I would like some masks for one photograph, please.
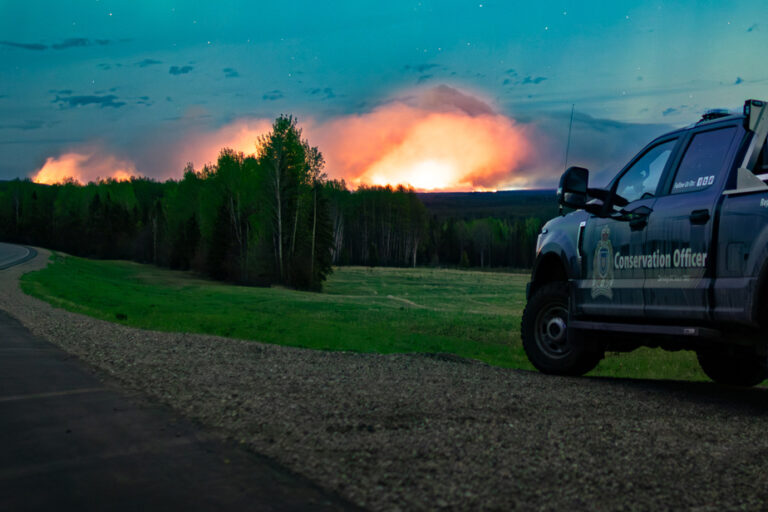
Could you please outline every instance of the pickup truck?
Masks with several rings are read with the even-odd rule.
[[[695,351],[702,369],[712,380],[725,385],[754,386],[768,377],[768,160],[765,149],[768,132],[768,105],[760,100],[747,100],[740,115],[711,111],[694,125],[662,135],[646,146],[603,188],[589,188],[587,169],[572,166],[562,176],[557,193],[562,215],[545,223],[538,238],[534,265],[521,326],[523,346],[532,364],[543,373],[580,376],[594,368],[608,351],[630,351],[642,346]]]

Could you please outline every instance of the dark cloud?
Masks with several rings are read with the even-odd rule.
[[[107,70],[111,69],[112,66],[110,64],[106,63],[100,63],[96,65],[98,66],[97,67],[102,70]]]
[[[320,96],[323,100],[335,98],[336,96],[332,88],[328,87],[323,88],[314,88],[307,90],[307,93],[313,96]]]
[[[674,114],[678,112],[678,109],[673,107],[670,107],[662,111],[662,116],[668,116]]]
[[[112,40],[103,39],[73,38],[69,38],[57,43],[55,43],[49,46],[45,44],[33,43],[22,43],[10,41],[0,41],[0,45],[36,51],[41,51],[49,48],[59,50],[81,47],[96,46],[104,46],[112,44]]]
[[[50,121],[45,121],[37,119],[33,119],[31,120],[27,120],[20,123],[4,125],[0,125],[0,129],[8,129],[28,131],[36,130],[49,127],[59,123],[58,122]]]
[[[417,84],[420,84],[425,82],[432,78],[433,78],[434,75],[430,74],[425,74],[427,75],[422,75],[418,77],[417,82]]]
[[[31,44],[23,43],[8,41],[0,41],[0,45],[11,47],[19,48],[28,50],[39,51],[47,49],[47,45],[41,44]]]
[[[154,104],[155,103],[150,100],[150,97],[146,96],[140,96],[136,102],[134,103],[142,105],[149,106],[150,106]]]
[[[72,48],[94,46],[105,46],[111,44],[111,40],[101,39],[95,39],[93,40],[85,38],[68,38],[59,43],[52,44],[51,48],[59,50]]]
[[[459,110],[471,116],[486,115],[495,115],[496,113],[489,105],[474,97],[466,94],[452,87],[445,85],[440,85],[426,91],[417,98],[413,97],[402,99],[407,103],[416,104],[416,106],[433,111],[442,111]]]
[[[179,75],[186,74],[192,71],[195,67],[187,65],[185,66],[171,66],[169,70],[169,73],[173,75]]]
[[[636,79],[638,81],[642,81],[644,80],[643,76],[637,76]]]
[[[63,89],[59,90],[49,90],[48,92],[53,94],[62,95],[70,95],[74,92],[73,91],[69,89]]]
[[[108,107],[117,108],[124,106],[126,103],[122,101],[118,101],[118,97],[113,94],[101,96],[96,95],[74,96],[68,96],[64,97],[58,96],[51,102],[59,104],[60,109],[69,108],[73,108],[90,105],[98,105],[102,108]]]
[[[505,75],[506,74],[513,77],[516,77],[518,74],[516,70],[512,68],[509,69],[505,71]]]
[[[265,100],[270,101],[274,101],[280,99],[284,97],[282,92],[279,90],[273,90],[263,94],[262,99]]]
[[[590,168],[590,185],[599,187],[604,185],[617,174],[620,169],[650,141],[672,129],[671,125],[630,123],[592,117],[577,110],[574,115],[568,164]],[[556,184],[560,174],[564,169],[564,159],[571,112],[570,108],[556,113],[546,112],[532,112],[524,116],[517,116],[515,120],[526,129],[531,140],[535,141],[535,154],[529,171],[521,170],[518,174],[527,175],[531,181],[530,186],[551,186]]]
[[[145,59],[134,64],[137,66],[143,68],[148,67],[154,65],[162,64],[162,61],[157,60],[148,58]]]
[[[239,77],[239,73],[233,68],[227,67],[229,68],[223,68],[222,70],[223,74],[224,72],[225,78],[234,78]]]
[[[502,85],[507,86],[505,85],[510,85],[512,83],[511,79],[508,78],[503,80]]]
[[[413,65],[405,65],[404,68],[407,71],[412,71],[420,73],[424,73],[429,70],[440,67],[439,65],[431,63],[423,63],[425,64]]]
[[[165,98],[167,102],[172,102],[173,100],[170,96],[166,96],[166,98]]]
[[[756,23],[752,25],[745,31],[749,32],[752,32],[759,29],[759,25]]]
[[[527,76],[522,80],[521,84],[539,84],[548,79],[545,77],[540,77],[542,76],[537,77]]]
[[[734,85],[738,85],[744,82],[744,81],[741,77],[737,77],[734,83]]]

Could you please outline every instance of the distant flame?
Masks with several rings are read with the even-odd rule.
[[[236,120],[212,133],[200,133],[189,136],[173,150],[181,163],[192,162],[198,170],[205,164],[215,164],[219,154],[223,148],[230,148],[248,155],[256,153],[258,148],[258,140],[260,136],[270,132],[272,125],[272,121],[264,119],[248,120]]]
[[[302,120],[303,137],[322,152],[326,161],[326,172],[330,178],[344,178],[351,186],[372,185],[406,185],[421,190],[493,190],[497,188],[527,186],[531,177],[520,171],[529,167],[534,153],[533,134],[474,95],[446,86],[438,86],[431,89],[412,91],[401,99],[393,100],[365,113],[335,117],[324,121]],[[198,171],[205,164],[215,164],[221,149],[227,147],[248,155],[258,152],[258,138],[271,130],[273,121],[266,119],[239,119],[212,132],[187,133],[180,141],[157,146],[156,153],[158,162],[167,157],[162,168],[151,174],[156,178],[178,178],[185,163],[192,162]],[[41,183],[57,183],[70,177],[82,183],[100,178],[128,179],[137,174],[134,164],[99,151],[65,153],[48,159],[32,180]]]
[[[526,178],[514,175],[531,155],[531,147],[526,132],[509,118],[495,113],[485,104],[453,89],[446,88],[462,101],[461,108],[468,104],[476,110],[455,109],[453,104],[408,104],[404,102],[392,102],[365,114],[341,117],[309,130],[314,144],[318,144],[326,157],[329,176],[343,178],[353,185],[408,185],[421,190],[487,190],[524,182]],[[423,94],[424,97],[434,100],[434,94]]]
[[[110,178],[119,181],[125,181],[137,175],[135,167],[131,162],[121,160],[111,155],[106,155],[94,151],[85,153],[65,153],[58,157],[47,157],[45,164],[32,176],[32,181],[43,184],[51,184],[62,183],[68,180],[72,180],[82,183]]]

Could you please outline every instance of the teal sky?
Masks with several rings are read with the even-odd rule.
[[[296,2],[43,1],[1,1],[0,12],[0,179],[29,176],[49,157],[95,143],[121,158],[131,158],[143,173],[160,176],[162,166],[176,165],[157,157],[157,139],[171,143],[195,130],[216,130],[239,118],[268,119],[285,112],[320,121],[366,112],[415,90],[445,85],[481,99],[499,113],[523,123],[561,126],[573,103],[580,116],[574,134],[574,154],[593,150],[591,134],[611,125],[616,148],[609,157],[589,156],[593,165],[607,168],[648,141],[644,138],[661,127],[690,124],[708,108],[739,108],[747,97],[768,99],[768,70],[761,49],[768,47],[768,26],[758,19],[766,4],[756,1],[712,2],[515,2],[485,1]]]

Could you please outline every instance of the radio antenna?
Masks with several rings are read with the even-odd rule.
[[[572,128],[573,120],[574,116],[575,104],[572,104],[572,108],[570,118],[569,126],[567,143],[566,147],[565,158],[564,170],[566,170],[568,163],[569,151],[571,139]]]

